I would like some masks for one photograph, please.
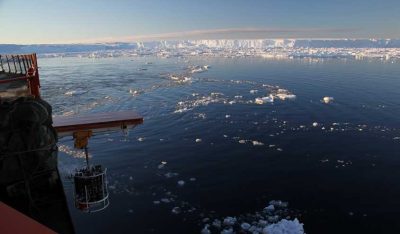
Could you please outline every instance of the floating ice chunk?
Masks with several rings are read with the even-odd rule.
[[[246,140],[239,140],[238,142],[241,144],[245,144],[246,142]]]
[[[232,116],[230,115],[225,115],[225,118],[230,118]]]
[[[196,178],[192,177],[193,178],[188,179],[193,182],[196,181]]]
[[[223,222],[224,225],[231,226],[235,224],[237,220],[235,217],[231,217],[229,216],[225,218]]]
[[[181,180],[180,180],[176,183],[180,186],[184,186],[185,185],[185,181]]]
[[[171,201],[171,200],[167,198],[163,198],[162,197],[161,202],[166,203],[170,203]]]
[[[250,93],[253,94],[257,93],[259,91],[257,90],[250,90]]]
[[[167,163],[168,162],[162,161],[161,164],[158,165],[158,169],[160,169],[164,168]]]
[[[241,227],[243,230],[247,230],[252,226],[248,223],[243,223],[242,222]]]
[[[73,91],[69,91],[65,93],[65,95],[70,96],[80,95],[89,92],[86,90],[71,90]]]
[[[170,211],[174,214],[178,214],[182,212],[180,211],[182,211],[180,207],[175,207]]]
[[[319,124],[317,122],[313,122],[312,126],[315,127],[317,127]]]
[[[274,204],[273,206],[272,204],[268,206],[263,209],[267,211],[270,212],[271,212],[275,210]]]
[[[153,201],[153,204],[157,205],[160,204],[160,201],[156,200],[157,201]]]
[[[215,219],[212,224],[213,226],[219,229],[220,227],[221,229],[221,225],[222,225],[220,220],[216,219]]]
[[[202,139],[198,138],[194,141],[197,143],[203,142],[202,141]]]
[[[400,140],[400,137],[394,137],[393,140]]]
[[[282,151],[284,150],[281,148],[277,148],[276,150],[281,152]]]
[[[296,95],[292,94],[283,93],[279,93],[275,95],[277,96],[276,97],[280,99],[281,100],[291,99],[295,99],[296,97]]]
[[[140,94],[141,92],[138,90],[136,90],[130,89],[129,92],[131,94],[134,96],[136,96]]]
[[[270,143],[269,148],[272,148],[276,146],[277,145],[271,144]]]
[[[228,228],[230,229],[225,229],[221,231],[221,234],[233,234],[234,232],[232,228]]]
[[[255,103],[258,104],[270,103],[274,102],[274,96],[272,95],[270,95],[266,97],[257,98],[255,99]]]
[[[206,224],[202,230],[201,229],[201,234],[211,234],[211,231],[209,229],[209,224]]]
[[[164,175],[166,178],[170,178],[180,175],[178,173],[168,172],[169,173],[165,173]]]
[[[288,206],[288,202],[284,202],[279,200],[271,200],[269,203],[269,205],[274,205],[272,206],[277,207],[286,208]]]
[[[335,98],[331,97],[325,96],[327,97],[323,97],[323,99],[321,101],[326,104],[328,104],[334,101],[334,99]]]
[[[264,143],[257,141],[252,141],[253,145],[256,146],[263,146],[264,144]]]
[[[277,223],[269,225],[262,230],[262,234],[304,234],[304,231],[303,224],[299,222],[297,218],[293,220],[288,220],[284,219],[280,221]]]
[[[132,175],[131,177],[130,175],[129,180],[131,180],[132,182],[133,179]]]
[[[140,142],[144,141],[146,139],[143,137],[139,137],[137,140]]]

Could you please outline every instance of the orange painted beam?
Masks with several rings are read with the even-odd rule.
[[[3,234],[39,234],[37,233],[44,234],[54,234],[57,233],[52,230],[36,221],[12,208],[1,202],[0,203],[0,233]]]

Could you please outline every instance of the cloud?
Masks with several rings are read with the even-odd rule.
[[[360,30],[355,28],[294,28],[290,29],[280,28],[227,28],[225,29],[195,30],[191,31],[174,32],[142,35],[136,35],[120,37],[106,37],[102,38],[88,39],[70,41],[67,43],[94,43],[117,42],[153,41],[162,40],[174,40],[197,39],[254,39],[277,38],[306,38],[346,37],[346,34],[353,33]]]

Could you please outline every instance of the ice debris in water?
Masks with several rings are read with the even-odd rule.
[[[260,105],[266,103],[270,103],[274,102],[274,96],[272,95],[270,95],[266,97],[257,98],[255,99],[255,103]]]
[[[174,214],[178,214],[182,212],[180,211],[182,211],[180,207],[174,207],[171,212]]]
[[[67,92],[66,91],[65,95],[70,96],[80,95],[89,92],[86,90],[72,90]]]
[[[137,140],[140,142],[144,141],[146,139],[143,137],[139,137]]]
[[[242,222],[241,227],[243,230],[247,230],[252,226],[248,223],[243,223]]]
[[[264,208],[265,210],[271,212],[269,211],[274,211],[275,209],[274,204],[273,206],[272,204]]]
[[[317,127],[319,124],[317,122],[313,122],[312,126],[315,127]]]
[[[205,65],[203,66],[193,66],[189,67],[190,71],[190,73],[200,73],[208,70],[210,66],[209,65]]]
[[[259,91],[257,90],[250,90],[250,93],[253,94],[257,93]]]
[[[209,225],[207,225],[209,224],[205,225],[203,229],[201,230],[201,234],[211,234],[211,231],[209,229]]]
[[[166,178],[170,178],[180,175],[178,173],[168,172],[169,173],[165,173],[164,175]]]
[[[188,179],[193,182],[194,181],[196,181],[196,178],[192,177],[193,178]]]
[[[185,181],[181,180],[180,180],[176,183],[180,186],[184,186],[185,185]]]
[[[194,141],[197,143],[203,142],[202,141],[202,139],[198,138]]]
[[[299,222],[297,218],[293,219],[295,220],[290,220],[284,219],[280,221],[277,223],[266,226],[262,231],[263,234],[303,234],[304,232],[303,224]]]
[[[335,98],[331,97],[325,96],[327,97],[323,97],[323,99],[321,101],[326,104],[328,104],[334,101],[334,99]]]
[[[287,209],[288,203],[277,200],[273,200],[268,203],[268,206],[263,211],[252,214],[246,214],[235,217],[229,216],[222,219],[222,223],[219,219],[210,220],[205,218],[203,221],[205,225],[200,233],[247,233],[280,234],[304,234],[303,224],[295,217],[292,221],[289,215],[291,212]]]
[[[187,83],[192,81],[192,78],[188,76],[180,75],[170,75],[169,78],[177,83]]]
[[[275,95],[273,95],[281,100],[291,99],[295,99],[296,97],[297,96],[291,93],[287,90],[285,89],[281,89],[281,88],[277,90]]]
[[[224,226],[225,225],[231,226],[235,224],[237,220],[235,217],[226,217],[223,222]]]
[[[252,141],[252,142],[254,146],[262,146],[265,144],[261,142],[254,140],[256,141]]]

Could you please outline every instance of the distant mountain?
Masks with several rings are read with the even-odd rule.
[[[117,50],[136,49],[142,50],[167,49],[180,49],[197,47],[200,48],[227,49],[256,49],[279,48],[400,48],[400,39],[270,39],[248,40],[226,40],[220,39],[218,40],[191,40],[169,41],[138,42],[128,43],[114,43],[92,44],[46,44],[28,45],[0,44],[0,53],[59,53],[77,53],[97,51]]]

